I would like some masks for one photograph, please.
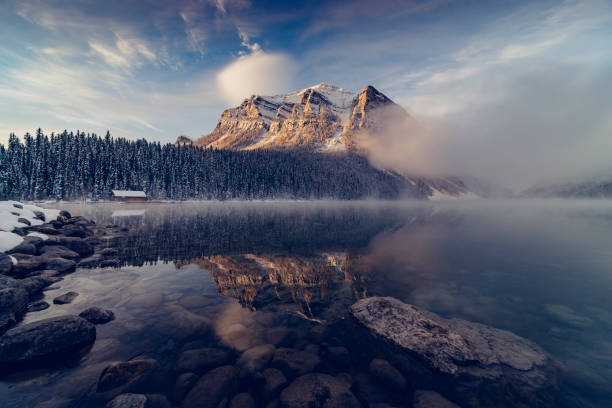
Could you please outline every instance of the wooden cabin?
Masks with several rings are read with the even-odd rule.
[[[111,199],[113,201],[123,201],[127,203],[141,203],[147,201],[147,197],[145,191],[125,190],[112,190]]]

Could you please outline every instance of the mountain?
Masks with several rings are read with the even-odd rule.
[[[238,107],[225,110],[212,132],[195,141],[194,145],[223,149],[243,150],[262,149],[298,149],[325,152],[355,152],[360,150],[357,135],[362,131],[373,131],[382,129],[389,123],[410,119],[409,113],[371,86],[367,86],[358,94],[353,93],[332,85],[322,83],[302,90],[282,95],[266,96],[254,95],[244,101]]]
[[[369,84],[359,94],[331,85],[322,83],[317,85],[286,94],[269,96],[253,95],[238,106],[224,111],[212,132],[194,141],[192,145],[216,149],[240,151],[267,150],[318,153],[333,153],[341,155],[354,155],[367,156],[368,149],[377,136],[387,131],[396,132],[414,119],[400,106]],[[456,177],[445,177],[427,178],[419,176],[401,175],[391,169],[380,170],[401,181],[402,186],[399,196],[438,199],[483,196],[483,189],[475,183],[462,180]],[[189,144],[192,140],[181,135],[174,144],[181,145]],[[361,166],[357,171],[372,171]]]
[[[612,178],[608,177],[603,177],[581,182],[573,182],[545,185],[538,185],[530,188],[524,191],[521,196],[530,198],[541,197],[580,198],[612,198]]]

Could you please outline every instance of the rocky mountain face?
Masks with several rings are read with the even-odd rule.
[[[238,107],[225,110],[213,131],[194,142],[195,145],[223,149],[247,150],[254,149],[298,149],[329,152],[340,151],[359,151],[358,134],[363,131],[373,131],[382,129],[389,121],[406,120],[410,118],[407,112],[373,87],[367,85],[359,95],[331,85],[322,83],[318,85],[284,95],[266,96],[253,95]]]
[[[357,94],[332,85],[322,83],[302,90],[286,94],[270,96],[253,95],[237,107],[225,110],[211,133],[193,141],[185,136],[179,136],[175,144],[183,145],[190,144],[217,149],[246,150],[256,150],[260,149],[301,151],[328,153],[349,153],[367,156],[368,148],[377,136],[389,130],[397,132],[397,127],[414,119],[400,106],[370,85]],[[388,169],[393,174],[403,179],[405,186],[405,196],[417,198],[448,198],[473,197],[481,195],[468,186],[472,185],[456,177],[425,178],[399,174]]]

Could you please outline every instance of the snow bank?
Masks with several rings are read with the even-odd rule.
[[[0,252],[7,251],[19,245],[24,240],[21,236],[11,232],[0,231]]]
[[[36,218],[35,212],[42,212],[45,216],[45,221],[56,219],[59,214],[59,210],[53,209],[46,209],[33,205],[25,204],[15,201],[0,201],[0,251],[4,252],[9,250],[20,244],[24,239],[20,236],[12,232],[15,228],[26,227],[28,225],[17,220],[21,218],[28,220],[32,226],[44,224],[44,222]],[[39,236],[45,240],[49,237],[43,234],[35,235],[37,233],[30,233],[29,235]]]

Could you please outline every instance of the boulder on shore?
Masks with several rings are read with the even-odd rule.
[[[23,363],[46,357],[53,356],[93,343],[96,336],[95,326],[86,320],[76,316],[62,316],[45,319],[10,329],[0,339],[0,366],[18,363]]]

